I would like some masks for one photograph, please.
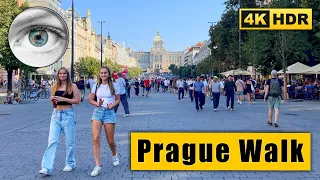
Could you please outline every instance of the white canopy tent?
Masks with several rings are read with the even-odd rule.
[[[310,67],[299,62],[296,63],[291,65],[287,67],[286,75],[287,74],[303,74],[304,71],[310,68]],[[278,74],[284,74],[284,70],[283,69],[279,71]]]
[[[238,69],[236,70],[232,70],[221,73],[219,74],[221,74],[227,77],[227,76],[232,75],[255,75],[250,72],[243,70]]]
[[[318,76],[319,73],[320,75],[320,64],[317,65],[312,67],[304,71],[303,74],[316,74],[316,79]]]
[[[315,66],[314,66],[310,68],[309,68],[302,73],[307,74],[320,74],[320,64],[319,64]]]

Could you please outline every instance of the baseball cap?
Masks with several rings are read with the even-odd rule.
[[[218,79],[218,77],[217,76],[213,76],[213,78]]]

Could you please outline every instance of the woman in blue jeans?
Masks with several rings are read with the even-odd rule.
[[[51,118],[49,134],[48,145],[43,156],[42,163],[42,168],[38,173],[45,175],[51,175],[53,169],[56,152],[58,145],[59,137],[61,132],[63,132],[65,137],[66,151],[65,168],[62,170],[66,172],[71,171],[75,168],[76,164],[75,159],[75,140],[76,124],[74,112],[72,104],[80,104],[80,97],[78,89],[76,84],[72,83],[68,70],[63,67],[57,72],[57,80],[56,84],[52,88],[52,96],[51,98],[54,108]]]
[[[100,147],[101,131],[103,125],[104,127],[107,141],[112,152],[112,156],[113,166],[119,166],[119,160],[116,151],[116,145],[114,139],[114,133],[116,120],[114,108],[119,104],[120,100],[120,88],[111,78],[111,74],[109,68],[103,67],[100,71],[100,79],[98,83],[94,85],[91,92],[89,96],[90,103],[96,107],[93,113],[92,118],[92,127],[93,145],[93,149],[95,164],[95,166],[90,176],[96,176],[101,173],[100,154]]]

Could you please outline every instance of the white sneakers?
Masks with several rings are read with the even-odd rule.
[[[48,172],[48,170],[44,168],[43,168],[39,171],[39,175],[40,174],[48,176],[50,175]]]
[[[101,167],[99,166],[95,166],[93,172],[92,170],[91,176],[94,176],[92,177],[99,175],[101,171]]]
[[[73,168],[68,165],[66,165],[63,170],[65,172],[69,172],[73,170]]]
[[[117,155],[116,155],[112,157],[113,159],[113,166],[118,166],[119,164],[120,163]]]
[[[218,111],[218,107],[217,109],[214,109],[214,112]]]
[[[130,114],[125,114],[124,117],[128,117],[129,115]]]
[[[92,177],[99,175],[101,172],[101,167],[99,166],[95,166],[91,174]],[[112,161],[113,166],[118,166],[120,164],[119,159],[117,155],[116,155],[112,157],[113,163]]]
[[[233,111],[235,110],[230,107],[226,107],[226,110],[230,110]]]
[[[39,172],[39,174],[45,175],[46,176],[50,176],[51,175],[46,168],[42,168]],[[68,165],[66,165],[63,170],[65,172],[69,172],[73,170],[75,168],[73,168]]]

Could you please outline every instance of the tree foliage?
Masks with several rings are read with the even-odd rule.
[[[109,59],[106,59],[104,63],[103,64],[108,67],[109,67],[111,72],[120,72],[123,65],[117,64],[119,63],[114,62]],[[142,74],[143,70],[141,68],[137,67],[129,67],[127,68],[128,70],[129,75],[131,78],[135,78]]]
[[[86,57],[84,58],[80,58],[78,62],[75,63],[75,72],[76,72],[78,76],[84,75],[85,78],[89,78],[91,76],[95,76],[99,75],[100,66],[100,62],[96,59],[92,57]]]
[[[195,77],[196,75],[196,66],[194,65],[189,65],[187,66],[181,66],[178,68],[177,75],[181,77],[187,78],[191,77]]]
[[[8,36],[10,27],[12,23],[16,16],[24,10],[28,8],[28,4],[26,2],[19,8],[16,0],[1,0],[0,3],[0,20],[1,24],[0,29],[0,53],[2,57],[0,59],[0,64],[8,73],[8,89],[12,91],[12,74],[13,70],[17,70],[19,67],[21,71],[26,72],[35,72],[36,68],[28,66],[18,60],[13,54],[9,45]]]
[[[179,70],[180,69],[176,66],[178,65],[173,64],[170,64],[168,68],[171,72],[173,74],[177,74]]]
[[[239,51],[239,35],[238,16],[239,0],[228,0],[225,2],[226,8],[220,20],[215,26],[209,29],[209,34],[211,42],[210,46],[213,61],[205,60],[199,64],[198,71],[205,73],[208,72],[208,66],[212,63],[215,71],[219,72],[239,68],[239,60],[241,60],[241,69],[251,65],[258,69],[263,75],[268,75],[272,69],[282,69],[298,61],[310,65],[315,65],[310,63],[313,56],[320,57],[320,23],[320,0],[298,0],[294,1],[290,0],[274,0],[265,7],[268,8],[301,8],[301,7],[313,9],[313,31],[241,31],[241,37],[240,52]],[[252,8],[259,7],[262,1],[242,0],[241,3],[241,8]],[[282,53],[286,54],[284,59],[284,57]]]
[[[87,58],[82,58],[77,62],[75,64],[75,68],[76,72],[78,75],[79,76],[83,74],[87,78],[91,76],[95,77],[99,77],[100,65],[100,61],[92,57],[85,57]],[[122,67],[123,66],[119,64],[110,60],[111,59],[107,59],[103,62],[103,66],[105,66],[109,68],[111,72],[120,72]],[[142,73],[142,69],[137,67],[128,67],[128,72],[130,77],[133,78],[137,77]]]

